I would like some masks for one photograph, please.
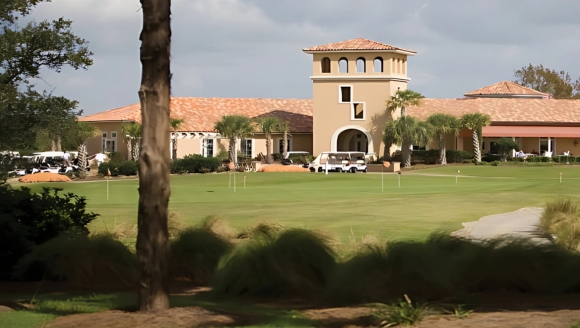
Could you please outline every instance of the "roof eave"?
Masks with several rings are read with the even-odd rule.
[[[533,98],[542,99],[549,98],[549,95],[538,94],[530,95],[508,94],[482,94],[468,93],[463,95],[466,97],[473,98]]]
[[[313,50],[303,49],[303,53],[304,52],[308,54],[331,53],[359,53],[363,52],[380,53],[394,53],[401,54],[409,56],[413,56],[417,54],[417,52],[406,50],[398,49],[400,50]]]

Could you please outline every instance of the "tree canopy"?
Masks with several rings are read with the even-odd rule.
[[[514,82],[537,91],[550,94],[554,99],[580,99],[580,78],[573,81],[569,73],[562,70],[558,71],[550,69],[541,65],[532,66],[531,62],[528,66],[523,67],[519,70],[515,70],[514,75],[516,79]]]
[[[35,90],[34,79],[42,79],[41,70],[47,69],[59,72],[66,66],[76,69],[86,69],[93,64],[87,41],[74,35],[72,28],[72,21],[61,18],[52,21],[30,22],[22,26],[19,23],[19,19],[29,14],[38,3],[51,1],[49,0],[2,0],[0,4],[0,147],[10,149],[34,148],[37,134],[41,133],[60,143],[60,138],[82,111],[77,109],[78,103],[61,96],[54,95],[50,92]]]

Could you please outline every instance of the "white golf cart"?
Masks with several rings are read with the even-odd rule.
[[[361,172],[367,172],[367,167],[364,152],[322,152],[308,167],[311,172],[325,172],[326,170],[334,172],[348,172],[352,173]]]

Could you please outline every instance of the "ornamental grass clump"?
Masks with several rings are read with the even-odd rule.
[[[332,272],[336,265],[334,252],[329,245],[331,239],[323,234],[301,229],[288,229],[274,235],[269,229],[267,234],[255,234],[252,239],[237,249],[221,263],[212,284],[215,293],[220,295],[270,297],[303,297],[314,298],[321,295]]]
[[[118,286],[133,287],[137,280],[137,263],[135,255],[122,243],[107,235],[98,235],[90,236],[67,234],[62,234],[57,237],[34,248],[32,252],[19,261],[15,269],[15,277],[21,280],[33,280],[66,281],[72,284],[82,286]]]
[[[170,243],[171,250],[170,273],[174,279],[189,281],[199,285],[207,285],[213,276],[221,258],[229,252],[230,252],[233,246],[231,242],[212,231],[210,225],[202,225],[201,227],[182,230]]]
[[[569,199],[556,199],[546,204],[545,209],[540,221],[540,225],[543,231],[555,237],[556,243],[566,249],[573,251],[580,251],[580,202]]]
[[[519,240],[499,240],[480,243],[476,243],[449,236],[435,235],[424,242],[398,242],[385,245],[371,247],[338,266],[326,289],[325,298],[329,303],[385,302],[394,300],[405,294],[422,301],[427,301],[451,297],[461,297],[476,292],[501,291],[533,293],[550,293],[555,294],[580,291],[580,276],[576,275],[580,267],[580,255],[570,252],[555,245],[540,246]]]

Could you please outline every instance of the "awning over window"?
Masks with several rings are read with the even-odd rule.
[[[580,137],[580,127],[564,127],[542,126],[488,126],[483,128],[483,132],[482,130],[483,137],[547,137],[572,138],[576,138]]]

